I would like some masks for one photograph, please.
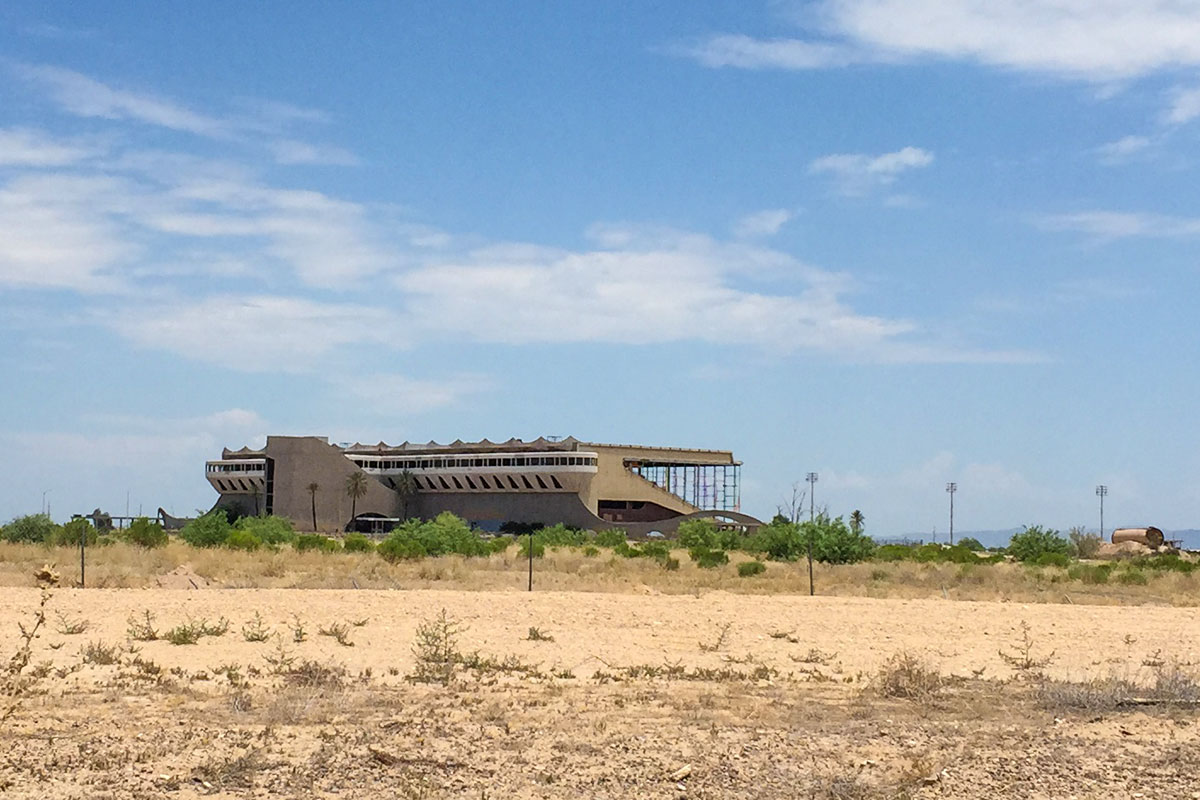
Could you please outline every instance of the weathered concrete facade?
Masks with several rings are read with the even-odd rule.
[[[245,514],[259,510],[290,518],[300,529],[312,529],[314,500],[317,529],[331,531],[351,527],[386,529],[405,517],[430,518],[446,510],[493,531],[506,523],[559,523],[592,529],[623,527],[635,533],[656,530],[671,532],[681,519],[709,515],[733,524],[754,526],[759,521],[738,512],[738,478],[740,465],[730,452],[590,443],[573,440],[522,440],[386,445],[333,445],[323,438],[270,436],[261,450],[224,450],[222,458],[207,463],[207,478],[221,496],[216,504],[238,506]],[[349,477],[360,471],[366,479],[365,493],[354,503],[346,488]]]

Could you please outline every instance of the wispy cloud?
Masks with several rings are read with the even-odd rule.
[[[934,160],[934,154],[921,148],[909,146],[897,151],[879,155],[857,154],[834,154],[821,157],[810,163],[810,172],[817,174],[827,174],[832,176],[841,192],[848,195],[863,195],[879,187],[891,184],[904,172],[929,166]]]
[[[1200,86],[1190,88],[1177,88],[1172,92],[1169,107],[1164,116],[1164,122],[1171,125],[1182,125],[1200,117]]]
[[[45,88],[55,102],[68,112],[79,116],[134,121],[215,138],[227,137],[233,132],[227,122],[192,110],[170,101],[145,93],[116,89],[80,73],[59,67],[35,65],[17,66],[17,72],[29,81]]]
[[[1146,238],[1176,238],[1200,236],[1200,218],[1179,217],[1146,213],[1094,210],[1081,212],[1045,216],[1037,220],[1039,225],[1047,230],[1077,232],[1103,240],[1110,240],[1139,237]]]
[[[0,129],[0,166],[57,167],[73,164],[99,153],[99,148],[78,142],[55,138],[41,131],[23,128]]]
[[[310,144],[305,142],[287,139],[282,139],[271,143],[269,146],[278,164],[301,164],[355,166],[359,163],[358,158],[347,150],[335,146]]]
[[[736,221],[733,227],[733,234],[739,238],[749,238],[768,237],[777,234],[785,224],[794,218],[794,212],[788,209],[765,209],[747,215]]]
[[[338,385],[356,399],[358,403],[381,414],[392,415],[411,415],[456,405],[467,398],[494,389],[493,382],[489,377],[481,375],[462,375],[433,379],[420,379],[393,373],[355,374]]]
[[[999,67],[1090,81],[1110,81],[1146,75],[1159,70],[1200,65],[1200,17],[1194,3],[1177,0],[1060,0],[1002,3],[985,0],[823,0],[797,8],[796,20],[814,34],[789,38],[758,38],[726,32],[681,49],[702,64],[715,67],[817,69],[860,63],[925,59],[966,60]]]
[[[1094,150],[1102,162],[1111,164],[1122,163],[1139,154],[1144,153],[1155,145],[1155,139],[1146,136],[1136,135],[1129,135],[1115,141],[1107,143]]]

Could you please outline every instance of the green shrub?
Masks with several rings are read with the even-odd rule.
[[[232,529],[224,509],[219,507],[187,523],[181,531],[179,535],[182,540],[195,547],[208,548],[220,546],[224,544]]]
[[[159,522],[151,520],[145,517],[137,517],[127,529],[118,533],[118,537],[131,544],[145,548],[156,548],[165,546],[168,541],[168,535]]]
[[[912,559],[921,563],[941,563],[974,564],[981,561],[974,551],[960,544],[952,545],[928,544],[913,549]]]
[[[236,528],[227,535],[224,545],[227,548],[236,550],[253,551],[260,549],[263,545],[263,541],[251,532]]]
[[[1199,568],[1196,563],[1184,560],[1177,554],[1171,553],[1157,555],[1139,556],[1129,560],[1129,564],[1140,568],[1144,568],[1156,571],[1173,571],[1188,574]]]
[[[962,537],[957,544],[957,545],[965,548],[973,552],[981,552],[987,549],[976,539],[972,537]]]
[[[1064,553],[1046,551],[1040,554],[1032,563],[1038,566],[1051,566],[1067,568],[1070,564],[1070,558]]]
[[[491,553],[489,542],[473,531],[465,521],[448,512],[444,512],[433,520],[425,521],[417,519],[410,519],[394,529],[388,539],[417,542],[428,556],[455,554],[466,556],[485,556]],[[413,553],[418,551],[410,546],[400,547],[396,552]],[[406,558],[415,557],[406,554]]]
[[[374,543],[363,534],[355,532],[347,535],[343,538],[342,545],[343,549],[347,552],[372,552],[375,548]]]
[[[915,560],[915,547],[904,545],[887,544],[878,546],[872,556],[873,560],[884,562],[893,562],[911,560]]]
[[[736,531],[719,529],[715,522],[709,519],[698,519],[681,522],[678,527],[677,538],[681,546],[688,549],[695,547],[704,547],[710,549],[735,549],[743,543],[741,535]]]
[[[595,536],[593,540],[593,544],[599,547],[615,547],[626,542],[627,537],[624,529],[614,529],[601,530]]]
[[[41,543],[50,540],[58,528],[47,514],[34,514],[15,518],[4,526],[2,536],[5,541],[20,543]]]
[[[518,556],[528,559],[530,555],[530,549],[532,545],[533,558],[544,558],[546,546],[536,535],[531,536],[527,535],[519,538],[519,543]]]
[[[558,524],[551,527],[545,527],[535,531],[534,537],[548,547],[575,547],[582,546],[587,540],[587,534],[579,529]]]
[[[729,560],[727,553],[723,550],[715,550],[701,546],[688,549],[689,556],[700,568],[712,569],[728,564]]]
[[[596,547],[591,545],[586,545],[582,550],[582,554],[584,557],[591,558],[598,556],[600,554],[600,550]]]
[[[613,547],[614,554],[627,558],[635,558],[640,557],[641,551],[636,548],[629,545],[625,540]]]
[[[766,566],[761,562],[757,561],[741,562],[737,568],[739,577],[750,577],[765,572]]]
[[[1043,529],[1040,525],[1025,528],[1011,537],[1008,551],[1016,560],[1027,563],[1038,562],[1039,558],[1045,554],[1059,554],[1066,558],[1070,548],[1070,543],[1055,530],[1049,529]],[[1052,559],[1056,566],[1059,559]]]
[[[1136,567],[1131,567],[1117,574],[1117,582],[1127,585],[1145,585],[1149,582],[1146,574]]]
[[[760,527],[756,533],[746,539],[742,544],[742,548],[748,552],[764,554],[769,560],[782,561],[794,561],[805,557],[807,553],[807,541],[801,533],[799,526],[778,515],[770,524]]]
[[[248,516],[239,518],[234,525],[235,529],[245,531],[257,537],[263,543],[270,546],[294,543],[296,535],[293,525],[289,519],[276,516]]]
[[[658,541],[649,541],[642,544],[639,549],[642,557],[652,558],[660,561],[669,557],[671,553],[670,546],[664,542]]]
[[[849,527],[841,517],[831,520],[822,514],[816,520],[804,523],[800,527],[802,537],[812,537],[814,558],[824,563],[837,564],[857,563],[870,558],[875,548],[875,543],[870,537]]]
[[[394,535],[386,539],[377,546],[376,551],[380,556],[390,563],[395,563],[402,560],[413,560],[425,558],[428,554],[421,542],[413,538],[398,537]]]
[[[313,550],[325,552],[335,552],[341,549],[341,545],[337,540],[318,534],[298,534],[292,546],[299,552],[305,552]]]
[[[1078,580],[1086,584],[1098,585],[1107,583],[1113,566],[1108,564],[1099,565],[1077,564],[1071,565],[1068,569],[1068,577],[1074,580]]]
[[[95,546],[99,539],[99,533],[87,519],[76,518],[62,526],[56,528],[47,541],[51,546],[70,547],[78,547],[81,535],[85,537],[86,546]]]
[[[514,537],[501,535],[494,538],[488,543],[489,551],[495,553],[505,552],[514,542]]]

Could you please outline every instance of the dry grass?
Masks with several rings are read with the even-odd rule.
[[[88,550],[88,586],[95,588],[141,588],[156,585],[156,580],[183,565],[224,588],[290,588],[323,589],[439,588],[484,591],[523,589],[528,565],[513,549],[484,558],[443,557],[391,564],[372,553],[295,552],[288,548],[253,552],[195,549],[174,540],[166,548],[145,550],[121,543]],[[1025,602],[1124,605],[1149,603],[1200,606],[1200,574],[1145,571],[1146,585],[1129,585],[1114,579],[1103,585],[1070,580],[1065,569],[1031,568],[1016,564],[974,565],[869,562],[855,565],[816,565],[816,588],[820,595],[890,598],[928,598]],[[803,563],[775,565],[752,581],[738,578],[737,565],[751,559],[750,555],[731,552],[731,563],[718,569],[699,569],[682,550],[674,553],[681,563],[679,570],[664,570],[655,560],[619,558],[606,549],[591,558],[580,549],[552,549],[535,563],[535,589],[628,594],[649,588],[665,594],[694,594],[716,590],[739,594],[808,594],[807,568]],[[76,550],[0,542],[0,586],[32,586],[34,571],[49,561],[61,574],[65,585],[79,580]]]

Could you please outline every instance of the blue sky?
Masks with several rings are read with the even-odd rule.
[[[201,462],[272,432],[387,442],[570,435],[593,440],[732,449],[744,462],[743,510],[769,517],[808,471],[820,472],[816,501],[837,515],[859,507],[877,536],[947,528],[946,481],[957,481],[956,528],[1097,525],[1095,484],[1110,485],[1105,522],[1179,528],[1200,524],[1195,421],[1200,219],[1200,1],[1063,0],[999,5],[981,0],[748,1],[673,3],[206,4],[9,2],[0,9],[0,394],[0,520],[41,509],[44,493],[57,519],[96,507],[186,513],[213,503]]]

